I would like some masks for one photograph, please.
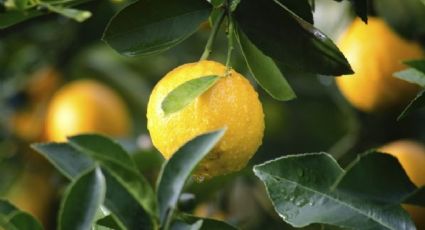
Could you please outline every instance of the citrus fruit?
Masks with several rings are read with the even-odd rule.
[[[113,90],[102,84],[93,80],[79,80],[69,84],[58,90],[53,97],[48,107],[46,127],[46,136],[49,141],[65,141],[67,136],[77,135],[78,134],[91,132],[100,133],[117,137],[122,137],[128,135],[130,131],[130,115],[124,102]]]
[[[397,140],[399,141],[392,142],[383,146],[379,150],[385,153],[388,153],[396,157],[413,183],[417,186],[421,186],[425,185],[425,146],[414,141],[408,140]],[[417,206],[409,205],[402,205],[409,213],[411,215],[417,226],[417,229],[425,229],[425,208]]]
[[[154,146],[161,152],[166,159],[170,158],[176,150],[191,139],[206,132],[227,127],[226,133],[220,141],[198,166],[194,177],[200,180],[237,171],[244,167],[261,144],[264,131],[264,116],[262,106],[257,93],[246,78],[231,69],[229,76],[225,76],[226,66],[213,61],[201,61],[195,63],[191,63],[180,66],[168,73],[154,88],[149,99],[147,111],[148,127]],[[221,77],[212,87],[181,110],[170,114],[165,115],[161,106],[162,102],[169,92],[187,81],[209,75],[216,75]]]
[[[406,66],[402,64],[402,60],[417,59],[423,57],[423,52],[418,44],[405,40],[392,31],[383,20],[373,17],[369,17],[367,26],[359,19],[355,20],[339,41],[339,47],[346,57],[351,65],[355,73],[350,76],[343,76],[336,78],[337,85],[344,96],[354,107],[365,112],[375,112],[384,111],[405,105],[415,96],[420,87],[394,77],[393,73],[404,69]]]

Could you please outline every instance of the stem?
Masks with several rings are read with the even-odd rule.
[[[206,60],[209,56],[212,50],[212,46],[215,39],[217,35],[217,33],[222,23],[226,13],[226,11],[224,10],[220,12],[220,14],[213,27],[209,37],[203,53],[200,59],[201,60]]]
[[[227,34],[228,46],[226,62],[226,75],[227,77],[230,73],[231,67],[231,62],[232,52],[234,48],[234,24],[229,3],[229,1],[227,0],[227,7],[226,7],[228,23]]]
[[[162,228],[162,230],[169,230],[171,226],[172,218],[173,220],[174,211],[175,209],[174,208],[170,208],[168,214],[167,212],[167,216],[165,220],[164,225]]]

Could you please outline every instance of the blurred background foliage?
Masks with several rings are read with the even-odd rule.
[[[199,60],[211,26],[206,22],[196,34],[178,46],[160,55],[144,57],[129,58],[119,55],[100,40],[108,20],[128,1],[92,1],[78,8],[93,11],[92,17],[82,24],[59,15],[50,14],[27,21],[0,31],[0,196],[6,196],[26,210],[31,211],[53,230],[59,199],[65,180],[58,175],[45,160],[33,153],[28,144],[33,142],[46,141],[44,133],[46,110],[50,99],[61,86],[78,79],[92,78],[107,85],[123,98],[131,113],[132,129],[128,136],[118,139],[133,155],[145,175],[153,184],[163,159],[151,145],[146,128],[146,106],[151,89],[164,74],[180,64]],[[241,172],[213,179],[200,184],[190,183],[186,194],[181,198],[181,209],[197,214],[225,220],[246,229],[290,229],[274,212],[262,185],[253,175],[251,165],[288,154],[325,151],[345,162],[352,160],[356,153],[382,145],[393,140],[408,138],[425,141],[425,111],[417,111],[397,123],[396,118],[400,111],[387,112],[383,114],[364,114],[354,109],[342,98],[331,77],[286,73],[287,78],[297,95],[297,99],[287,102],[276,101],[261,89],[257,87],[265,111],[266,127],[263,144],[248,166]],[[335,40],[355,16],[348,1],[340,3],[327,0],[316,0],[314,14],[315,26]],[[219,37],[210,59],[225,62],[226,40],[223,32]],[[233,67],[244,75],[250,77],[241,55],[233,56]],[[392,9],[378,6],[378,12],[386,17]],[[407,36],[414,36],[408,28],[399,25],[401,31],[408,31]],[[377,14],[372,7],[370,14]],[[312,226],[307,229],[314,229],[319,226]],[[397,17],[404,16],[398,12]]]

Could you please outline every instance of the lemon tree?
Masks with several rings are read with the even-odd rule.
[[[146,132],[137,137],[137,147],[153,151],[149,141],[165,158],[157,176],[145,174],[140,165],[150,165],[150,161],[133,153],[136,137],[124,139],[132,128],[125,102],[110,88],[92,80],[78,80],[67,82],[54,95],[48,107],[46,129],[47,143],[35,143],[30,146],[49,161],[58,171],[68,186],[60,191],[62,196],[57,213],[56,230],[115,229],[123,230],[144,229],[164,230],[177,229],[237,229],[232,223],[194,215],[184,207],[186,186],[202,184],[236,174],[262,189],[241,190],[236,182],[235,197],[242,197],[245,209],[251,209],[249,193],[262,207],[266,221],[284,223],[285,228],[309,227],[347,229],[421,229],[422,214],[411,210],[424,208],[424,184],[416,178],[423,173],[411,161],[419,164],[423,157],[419,147],[373,149],[363,153],[358,149],[376,147],[378,140],[354,147],[358,133],[342,139],[336,146],[346,148],[344,156],[322,152],[294,154],[281,153],[281,157],[251,167],[255,154],[264,142],[265,116],[260,99],[269,97],[282,102],[306,96],[295,82],[299,76],[317,76],[321,85],[333,85],[328,76],[354,75],[341,77],[335,81],[342,93],[353,106],[366,112],[382,111],[394,107],[404,106],[413,99],[401,117],[412,109],[423,107],[424,66],[421,60],[407,61],[408,69],[400,63],[406,59],[420,59],[423,54],[420,42],[425,32],[422,27],[425,5],[422,0],[409,0],[403,4],[389,1],[390,11],[383,10],[382,1],[352,0],[350,7],[357,17],[338,45],[315,25],[316,1],[300,0],[144,0],[106,3],[110,14],[85,9],[96,3],[84,0],[50,1],[7,0],[0,2],[0,28],[10,30],[26,25],[26,20],[47,20],[55,13],[79,22],[88,21],[73,35],[78,36],[104,29],[103,34],[97,33],[95,40],[102,40],[111,49],[124,56],[102,65],[104,53],[99,53],[87,63],[85,71],[93,74],[93,67],[132,75],[112,63],[120,61],[151,76],[155,83],[146,106]],[[2,199],[0,203],[0,229],[44,229],[39,220],[25,211],[36,213],[15,199],[9,201]],[[182,61],[176,57],[183,52],[175,49],[175,60],[149,62],[152,56],[170,52],[180,44],[190,48],[193,36],[201,27],[210,31],[203,48],[196,51],[199,55]],[[57,67],[73,62],[66,58],[77,47],[87,45],[82,39],[59,47],[64,60],[57,60]],[[166,70],[167,74],[141,71],[137,58],[157,68],[172,63],[175,67]],[[335,101],[354,120],[351,125],[356,129],[357,117],[332,90]],[[225,39],[224,55],[216,57],[219,39]],[[296,130],[311,126],[293,118]],[[137,90],[141,77],[126,84]],[[310,141],[296,140],[303,149],[308,149]],[[100,26],[96,13],[110,21]],[[396,21],[401,21],[413,28],[407,32]],[[66,77],[70,79],[74,68],[64,68]],[[313,120],[317,120],[315,111],[306,111]],[[117,75],[115,81],[130,79]],[[407,8],[413,14],[408,16],[402,10]],[[34,98],[44,91],[35,89]],[[326,126],[322,133],[334,131]]]

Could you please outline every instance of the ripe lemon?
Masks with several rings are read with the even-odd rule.
[[[244,167],[261,144],[264,131],[264,116],[262,106],[257,93],[247,80],[240,74],[232,70],[229,76],[225,77],[226,67],[219,63],[212,61],[202,61],[194,63],[186,64],[171,71],[155,86],[149,99],[147,111],[148,127],[154,146],[162,153],[165,158],[170,158],[177,149],[194,137],[209,131],[215,130],[226,126],[227,130],[223,138],[198,166],[194,178],[205,179],[239,170]],[[208,75],[215,75],[222,76],[215,85],[180,111],[165,116],[161,104],[168,93],[186,81]]]
[[[78,80],[63,87],[54,95],[48,107],[46,131],[46,136],[49,141],[65,141],[66,137],[83,133],[92,132],[102,133],[116,137],[122,137],[128,135],[130,131],[130,119],[128,110],[124,102],[113,90],[102,84],[93,80]]]
[[[380,148],[379,150],[385,153],[389,153],[397,158],[409,177],[415,185],[420,186],[425,185],[425,146],[413,141],[409,140],[400,140],[388,144]],[[411,215],[417,226],[417,229],[425,229],[425,208],[417,206],[409,205],[402,205],[409,213]]]
[[[402,64],[402,60],[415,59],[423,57],[423,52],[418,44],[405,40],[399,36],[389,28],[383,20],[373,17],[369,17],[367,26],[359,19],[355,20],[339,41],[339,47],[346,57],[354,70],[355,74],[350,76],[344,76],[336,78],[337,85],[342,93],[351,104],[358,109],[367,112],[378,112],[405,105],[415,96],[419,89],[419,87],[415,85],[393,77],[393,73],[402,70],[407,67]]]

